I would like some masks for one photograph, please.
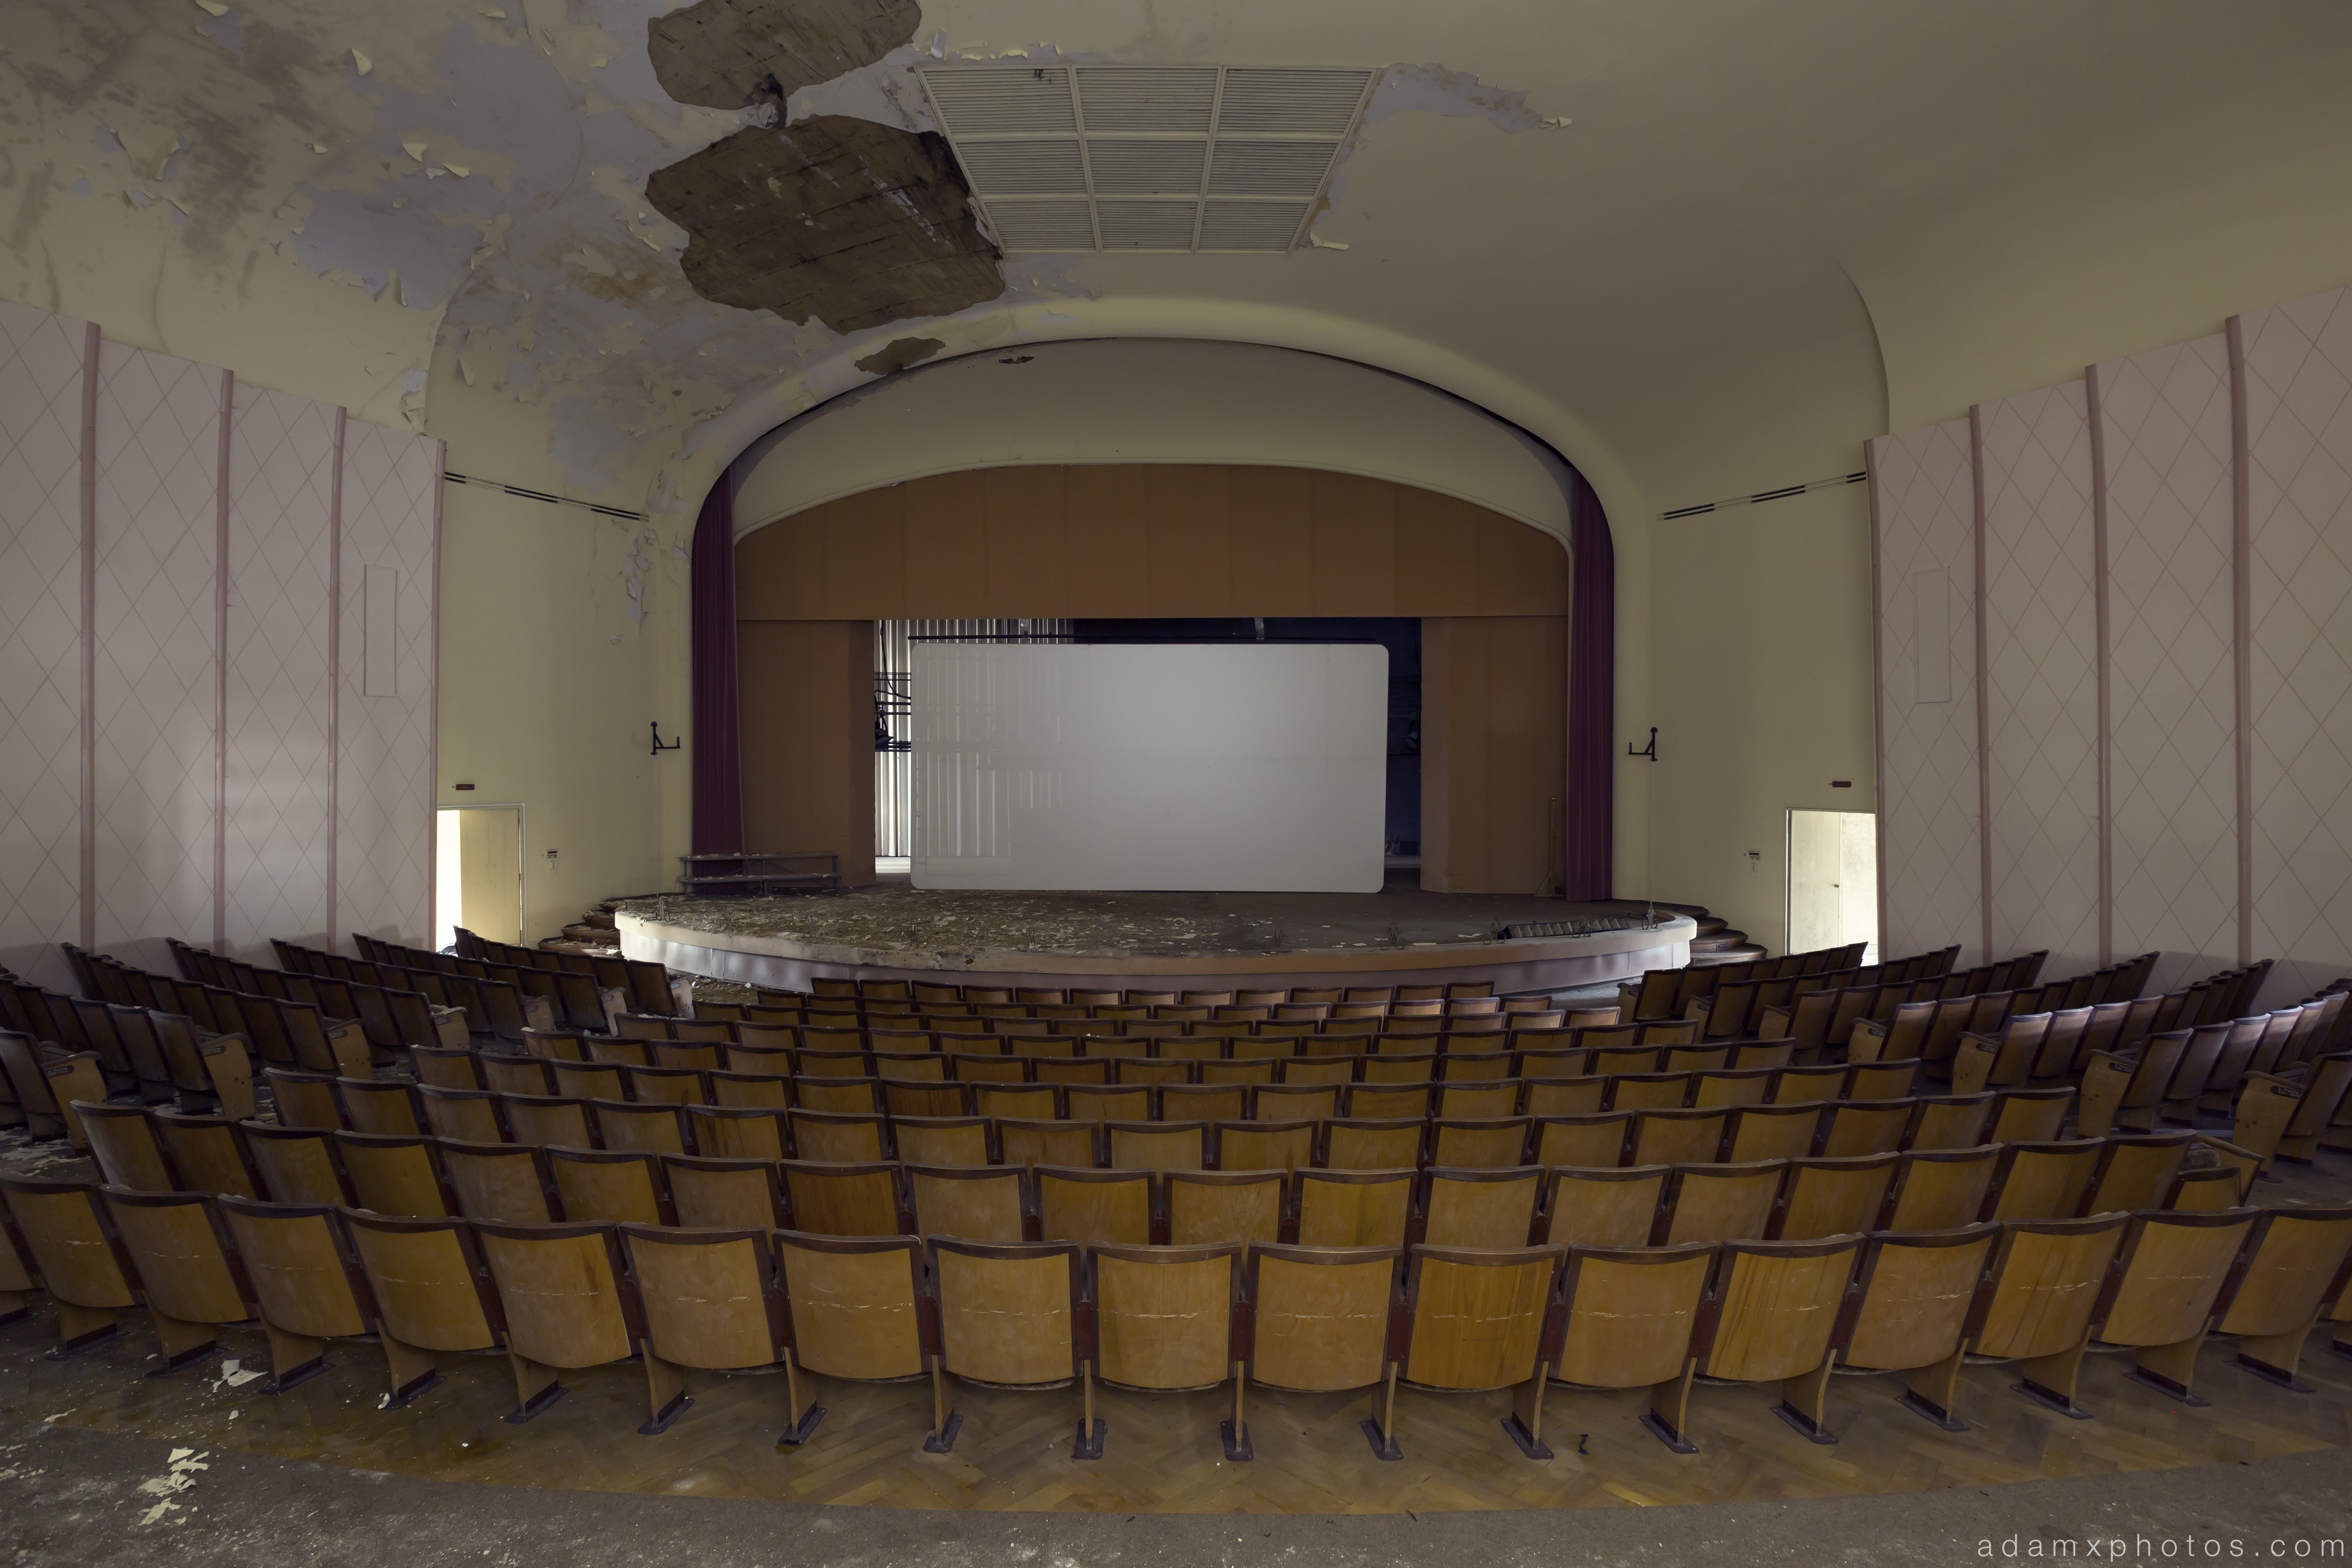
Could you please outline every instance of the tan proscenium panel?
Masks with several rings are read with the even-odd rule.
[[[1018,65],[939,65],[920,70],[933,106],[997,241],[1009,252],[1154,250],[1284,252],[1298,244],[1376,75],[1371,69],[1095,65],[1036,67]]]
[[[1564,768],[1569,555],[1554,537],[1470,503],[1391,482],[1307,469],[1202,465],[1020,466],[965,471],[882,487],[809,508],[744,535],[736,547],[745,828],[752,842],[839,852],[845,881],[855,886],[873,877],[872,621],[936,618],[1341,616],[1418,617],[1423,621],[1423,884],[1434,892],[1534,894],[1549,890],[1558,864]]]

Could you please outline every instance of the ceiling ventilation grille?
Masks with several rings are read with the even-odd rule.
[[[1007,251],[1287,251],[1299,244],[1339,148],[1358,120],[1374,76],[1369,69],[1174,67],[948,65],[921,70],[931,101],[993,234]]]

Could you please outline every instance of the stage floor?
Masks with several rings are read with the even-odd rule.
[[[1399,870],[1380,894],[1150,892],[919,891],[901,876],[838,895],[715,899],[673,895],[630,899],[618,905],[625,952],[713,979],[803,989],[810,977],[940,977],[943,971],[981,983],[1057,985],[1167,977],[1201,989],[1276,974],[1339,976],[1339,984],[1395,983],[1377,977],[1491,979],[1503,992],[1579,987],[1685,961],[1692,923],[1636,902],[1571,902],[1532,895],[1440,894],[1421,890],[1415,871]],[[1601,929],[1588,935],[1504,940],[1506,925],[1536,921],[1590,921]]]

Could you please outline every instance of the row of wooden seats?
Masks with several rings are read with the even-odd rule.
[[[36,1136],[54,1137],[66,1131],[60,1100],[133,1093],[152,1103],[179,1097],[184,1103],[217,1104],[242,1116],[252,1113],[250,1071],[243,1037],[216,1035],[183,1014],[67,998],[17,983],[0,969],[0,1127],[26,1125]],[[314,1061],[323,1071],[339,1071],[345,1063],[327,1052]]]
[[[1387,1041],[1387,1049],[1493,1051],[1522,1039],[1549,1045],[1685,1041],[1696,1033],[1691,1024],[1565,1027],[1561,1014],[1445,1020],[1330,1020],[1321,1023],[1240,1023],[1206,1020],[869,1019],[854,1026],[823,1015],[793,1025],[749,1020],[678,1020],[669,1030],[649,1030],[626,1017],[615,1019],[610,1034],[531,1030],[518,1043],[530,1052],[583,1058],[592,1042],[693,1043],[795,1046],[840,1051],[874,1050],[891,1051],[1023,1050],[1072,1051],[1099,1055],[1151,1053],[1146,1040],[1248,1041],[1240,1053],[1265,1055],[1367,1050]],[[1087,1047],[998,1047],[991,1041],[1094,1040]]]
[[[2240,1368],[2289,1389],[2311,1330],[2341,1318],[2352,1209],[2112,1213],[2077,1219],[1982,1223],[1952,1230],[1636,1248],[1549,1243],[1523,1249],[999,1242],[939,1236],[830,1237],[789,1230],[393,1218],[362,1211],[7,1179],[0,1187],[29,1245],[16,1272],[41,1269],[68,1351],[118,1333],[120,1316],[144,1305],[168,1374],[214,1354],[219,1324],[262,1322],[279,1392],[324,1369],[328,1341],[373,1335],[386,1355],[393,1408],[437,1383],[437,1354],[504,1348],[517,1384],[512,1422],[529,1422],[562,1395],[562,1372],[638,1359],[647,1374],[649,1435],[688,1411],[687,1370],[782,1370],[782,1448],[807,1441],[823,1417],[807,1375],[867,1382],[930,1375],[934,1396],[926,1449],[947,1452],[959,1436],[955,1381],[1044,1389],[1080,1384],[1076,1458],[1100,1457],[1106,1434],[1093,1414],[1093,1378],[1146,1390],[1234,1385],[1226,1454],[1253,1458],[1243,1390],[1373,1391],[1375,1417],[1362,1424],[1376,1455],[1394,1459],[1396,1382],[1435,1393],[1513,1390],[1507,1433],[1529,1458],[1547,1458],[1541,1408],[1550,1386],[1650,1390],[1645,1426],[1675,1452],[1692,1453],[1688,1409],[1696,1380],[1780,1385],[1776,1413],[1814,1442],[1832,1442],[1827,1394],[1832,1372],[1904,1374],[1906,1407],[1951,1431],[1966,1359],[2018,1363],[2023,1396],[2075,1416],[2081,1360],[2093,1349],[2137,1354],[2133,1377],[2174,1402],[2193,1403],[2196,1355],[2209,1333],[2234,1337]]]
[[[1983,988],[1969,975],[1892,983],[1838,986],[1797,992],[1785,999],[1759,1004],[1752,1024],[1758,1035],[1792,1039],[1808,1047],[1850,1047],[1864,1033],[1874,1039],[1903,1008],[1942,1008],[1952,1030],[1995,1029],[2012,1013],[2050,1009],[2066,1002],[2090,976],[2053,982],[2047,987]],[[2102,1002],[2123,1007],[2126,998],[2101,998]]]
[[[1046,1139],[1023,1124],[901,1128],[898,1147],[784,1146],[788,1124],[726,1128],[694,1153],[197,1123],[122,1108],[84,1108],[104,1179],[129,1189],[206,1191],[285,1202],[345,1203],[383,1213],[550,1222],[590,1218],[704,1226],[762,1223],[842,1235],[924,1231],[993,1239],[1059,1239],[1149,1241],[1299,1239],[1328,1246],[1425,1239],[1454,1245],[1512,1245],[1554,1239],[1626,1246],[1690,1239],[1793,1239],[1868,1228],[1935,1229],[1986,1218],[2066,1218],[2119,1208],[2232,1207],[2254,1181],[2254,1157],[2212,1137],[2182,1133],[1838,1155],[1804,1152],[1732,1159],[1715,1146],[1641,1151],[1682,1157],[1621,1165],[1605,1143],[1591,1166],[1529,1161],[1526,1127],[1439,1123],[1419,1128],[1112,1124],[1057,1129]],[[985,1202],[987,1227],[959,1206]],[[1169,1183],[1198,1187],[1180,1201]],[[1309,1205],[1299,1178],[1318,1184]]]
[[[237,991],[140,971],[106,956],[79,955],[101,978],[91,998],[68,998],[67,1002],[82,1019],[84,1035],[104,1058],[110,1030],[136,1061],[141,1030],[133,1015],[173,1016],[189,1020],[201,1040],[236,1035],[260,1061],[312,1071],[365,1072],[376,1062],[394,1060],[392,1050],[377,1048],[358,1019],[332,1015],[314,1001]],[[419,1022],[411,1008],[394,1009],[388,998],[372,998],[389,1038]],[[54,998],[50,1008],[53,1022],[58,1009]]]
[[[411,1044],[439,1043],[463,1045],[472,1033],[467,1016],[414,991],[269,969],[252,970],[255,990],[246,991],[142,970],[105,956],[82,954],[76,962],[89,966],[94,993],[113,1003],[181,1013],[214,1033],[246,1033],[257,1045],[292,1052],[314,1051],[315,1043],[302,1043],[313,1034],[299,1009],[311,1009],[321,1030],[336,1040],[329,1048],[341,1054],[352,1049],[347,1030],[354,1027],[375,1060],[388,1061]],[[268,1018],[247,1019],[248,998],[283,1004]]]
[[[524,1028],[555,1028],[560,998],[552,994],[537,994],[527,980],[537,977],[537,971],[494,971],[484,966],[470,966],[480,973],[446,972],[436,967],[350,958],[277,940],[272,943],[286,971],[420,996],[431,1006],[460,1015],[472,1036],[516,1040]],[[248,990],[284,983],[261,977],[272,973],[174,940],[169,944],[184,974],[211,983]]]
[[[600,956],[488,941],[461,926],[455,929],[455,942],[460,958],[546,974],[583,977],[592,981],[602,997],[617,991],[630,1008],[647,1013],[685,1013],[689,1009],[679,995],[682,988],[691,990],[689,982],[674,982],[664,966],[647,961]],[[354,940],[364,954],[373,939],[354,933]]]
[[[1496,1000],[1491,981],[1374,987],[1192,989],[998,987],[895,980],[817,977],[807,994],[760,988],[761,998],[917,1003],[921,1004],[1066,1004],[1092,1006],[1151,1005],[1178,1003],[1266,1005],[1409,1002],[1483,1002]]]
[[[527,994],[541,997],[564,1016],[567,1027],[594,1028],[616,1010],[644,1010],[663,1017],[665,1006],[678,1015],[689,1010],[680,988],[690,992],[690,982],[674,981],[662,965],[646,961],[582,955],[583,969],[560,969],[499,962],[482,957],[409,946],[355,933],[352,939],[362,960],[412,969],[431,970],[448,976],[493,977],[508,980]]]
[[[1726,983],[1836,977],[1827,984],[1854,984],[1905,981],[1939,977],[1948,972],[1958,953],[1958,946],[1864,967],[1860,962],[1867,945],[1854,944],[1829,949],[1719,965],[1693,965],[1645,971],[1639,977],[1618,984],[1621,1018],[1641,1021],[1684,1018],[1690,1002]]]
[[[1796,998],[1788,1008],[1768,1009],[1758,1032],[1872,1053],[1907,1051],[1935,1062],[1949,1060],[1964,1034],[1994,1032],[2013,1017],[2076,1009],[2071,985],[2064,995],[2053,1000],[2051,988],[1919,996],[1886,990],[1820,993]],[[2149,1033],[2231,1020],[2244,1011],[2268,967],[2267,961],[2248,970],[2224,972],[2179,990],[2155,997],[2095,995],[2083,1004],[2092,1009],[2087,1049],[2127,1050]]]
[[[2046,956],[2039,952],[1970,971],[1873,984],[1862,978],[1832,974],[1800,978],[1723,983],[1695,997],[1685,1007],[1685,1015],[1701,1023],[1701,1038],[1732,1037],[1759,1030],[1768,1010],[1786,1009],[1793,1014],[1799,998],[1811,995],[1859,989],[1878,996],[1897,995],[1915,1000],[1964,997],[1998,989],[2008,990],[2023,1005],[2059,1007],[2070,997],[2118,994],[2133,981],[2125,976],[2129,965],[2037,986],[2033,982]]]

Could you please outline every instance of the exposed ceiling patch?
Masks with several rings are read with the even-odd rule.
[[[730,110],[770,100],[781,103],[800,88],[832,79],[874,62],[911,39],[922,16],[918,0],[701,0],[646,23],[648,49],[656,77],[667,93],[679,102]]]
[[[944,140],[844,117],[824,117],[777,129],[748,128],[652,174],[646,188],[649,204],[692,235],[681,263],[686,277],[704,298],[746,309],[765,309],[795,322],[813,319],[843,335],[910,318],[950,315],[1003,296],[1006,287],[996,253],[973,219],[967,188]]]
[[[881,350],[854,361],[858,370],[877,375],[887,375],[929,359],[947,347],[942,340],[925,337],[908,337],[893,340]]]

